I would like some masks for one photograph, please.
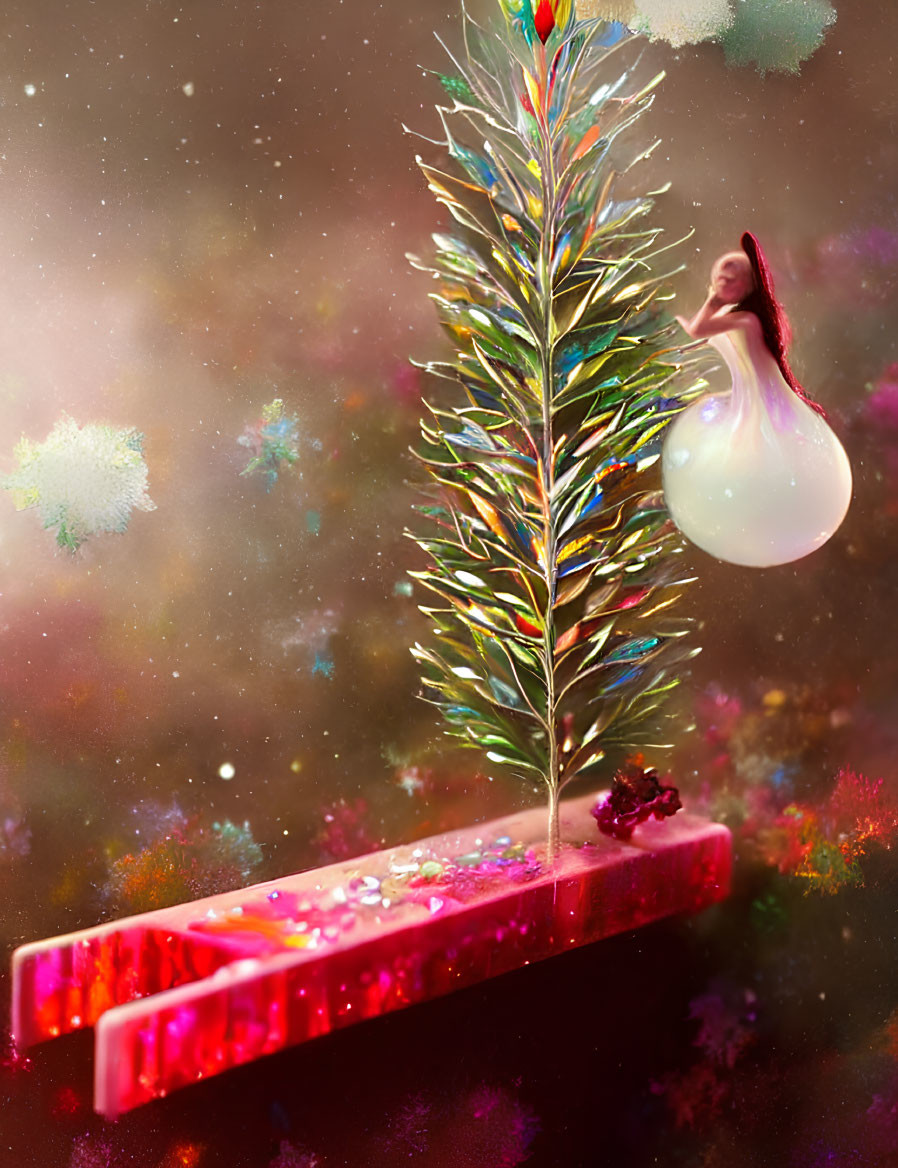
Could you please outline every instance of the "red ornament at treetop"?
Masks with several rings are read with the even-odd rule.
[[[555,26],[555,13],[550,0],[540,0],[539,4],[534,13],[534,23],[535,31],[544,45]]]

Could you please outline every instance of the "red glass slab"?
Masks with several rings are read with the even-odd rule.
[[[13,1036],[20,1048],[88,1026],[96,1026],[95,1109],[109,1118],[225,1070],[339,1028],[429,999],[675,913],[700,910],[728,894],[732,846],[727,828],[681,812],[670,820],[641,824],[627,843],[598,836],[592,816],[595,795],[564,802],[561,811],[563,845],[553,868],[544,864],[545,809],[533,810],[258,885],[23,946],[13,955]]]

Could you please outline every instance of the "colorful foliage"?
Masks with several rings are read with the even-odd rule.
[[[682,545],[667,516],[656,475],[661,436],[684,396],[699,391],[694,358],[676,351],[666,305],[658,228],[643,224],[654,199],[621,191],[618,175],[645,154],[627,143],[628,131],[651,103],[656,82],[639,82],[635,67],[612,65],[607,25],[568,19],[567,6],[504,0],[507,36],[486,36],[466,17],[467,57],[456,68],[471,97],[439,110],[453,173],[419,162],[433,192],[455,218],[455,234],[434,236],[438,255],[429,270],[438,282],[433,298],[456,351],[453,361],[428,363],[428,372],[452,383],[462,404],[428,406],[420,458],[429,475],[428,535],[415,536],[431,563],[413,576],[436,595],[433,644],[415,646],[428,698],[441,709],[451,734],[515,776],[546,783],[550,799],[549,852],[557,843],[557,795],[569,782],[601,765],[608,745],[657,745],[662,706],[695,649],[684,639],[691,623],[676,610],[687,577],[677,562]]]

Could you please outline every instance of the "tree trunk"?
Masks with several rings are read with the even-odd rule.
[[[547,865],[554,866],[561,844],[560,833],[559,810],[560,803],[558,785],[552,782],[549,786],[548,821],[548,827],[546,857]]]

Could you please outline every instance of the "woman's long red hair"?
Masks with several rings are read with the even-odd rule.
[[[754,289],[738,306],[740,310],[749,311],[755,314],[761,322],[763,335],[768,348],[776,361],[786,382],[799,398],[821,415],[825,416],[823,408],[808,396],[793,373],[787,359],[787,350],[792,338],[791,329],[784,310],[776,298],[772,274],[765,255],[756,237],[750,232],[744,232],[741,238],[741,245],[750,262],[754,278]]]

